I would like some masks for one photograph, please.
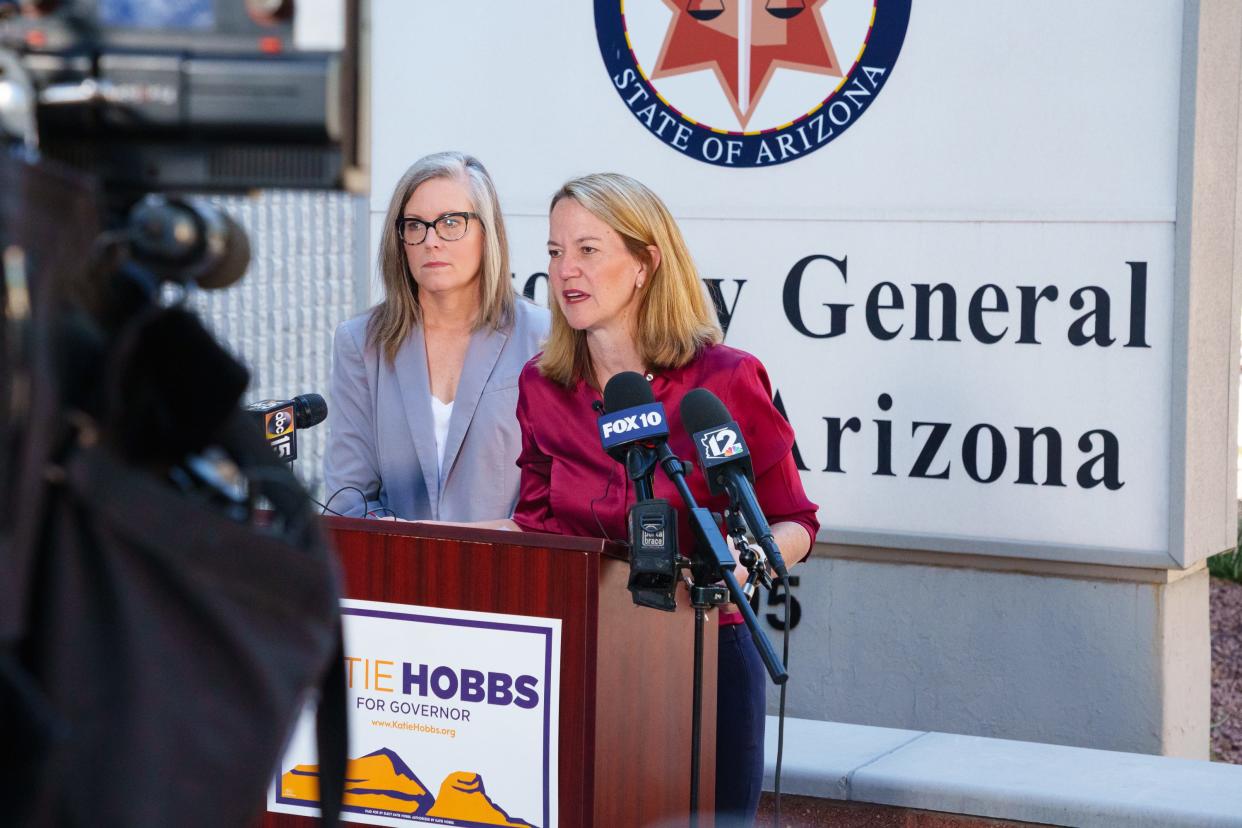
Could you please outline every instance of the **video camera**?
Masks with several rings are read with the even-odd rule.
[[[80,412],[101,424],[129,462],[171,470],[208,447],[248,382],[248,374],[180,303],[186,288],[225,288],[243,277],[251,256],[246,232],[223,210],[186,192],[242,192],[260,188],[345,189],[367,177],[360,167],[358,69],[360,0],[335,0],[340,19],[311,21],[330,34],[317,41],[341,48],[298,49],[293,0],[0,0],[0,192],[0,247],[22,265],[5,267],[0,296],[17,295],[16,273],[29,274],[31,303],[44,318],[25,327],[40,331],[52,357],[41,369],[28,358],[35,351],[13,345],[15,324],[10,322],[0,357],[8,381],[0,384],[0,493],[17,487],[13,459],[30,424],[4,404],[18,384],[53,383],[63,411]]]
[[[131,196],[150,191],[238,191],[263,188],[339,189],[362,177],[349,172],[358,168],[357,0],[343,3],[344,49],[337,51],[301,51],[294,45],[293,0],[5,0],[0,2],[0,76],[0,132],[14,133],[49,157],[100,176],[107,193]]]
[[[267,443],[254,414],[238,405],[250,376],[183,301],[189,287],[224,287],[242,277],[250,259],[246,234],[222,209],[184,193],[264,188],[347,189],[358,165],[357,24],[360,0],[343,0],[344,49],[298,51],[290,0],[0,0],[0,713],[0,824],[255,824],[274,765],[304,698],[318,696],[323,821],[335,826],[345,771],[345,695],[336,568],[305,490]],[[211,785],[166,785],[157,779],[171,761],[187,779],[210,779]],[[144,790],[140,809],[132,805],[135,786]]]

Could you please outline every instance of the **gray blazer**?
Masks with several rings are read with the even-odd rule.
[[[483,329],[472,334],[449,423],[443,476],[439,474],[424,337],[421,326],[415,328],[391,364],[365,340],[370,311],[341,324],[335,334],[329,418],[330,433],[324,463],[326,494],[332,511],[356,517],[375,510],[401,518],[467,521],[510,517],[518,495],[519,473],[515,463],[520,451],[520,432],[516,416],[519,373],[548,335],[549,312],[519,297],[516,302],[514,326],[507,333]],[[363,493],[343,489],[351,485]]]

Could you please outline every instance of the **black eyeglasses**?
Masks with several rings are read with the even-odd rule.
[[[403,217],[396,220],[397,234],[406,245],[414,245],[422,243],[426,238],[429,227],[434,227],[437,237],[443,241],[456,241],[465,236],[470,218],[479,219],[478,214],[471,212],[451,212],[441,215],[430,223],[417,218]]]

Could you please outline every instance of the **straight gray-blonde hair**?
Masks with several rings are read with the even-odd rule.
[[[386,294],[369,321],[367,331],[368,342],[383,351],[391,364],[397,352],[422,317],[417,284],[410,272],[404,246],[397,232],[396,223],[402,216],[404,207],[417,187],[430,180],[443,178],[456,179],[467,188],[483,234],[483,247],[479,278],[479,311],[475,328],[507,329],[513,322],[515,297],[511,284],[507,237],[496,189],[485,167],[473,156],[456,150],[428,155],[415,162],[400,179],[391,198],[381,235],[377,265]]]

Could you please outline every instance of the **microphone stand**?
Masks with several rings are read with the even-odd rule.
[[[695,624],[691,764],[691,826],[697,826],[700,794],[702,709],[702,668],[705,609],[727,603],[726,596],[734,603],[751,633],[766,669],[775,684],[782,685],[788,680],[788,674],[766,635],[761,628],[747,598],[733,573],[735,562],[709,510],[698,505],[685,479],[685,463],[663,442],[655,449],[662,469],[676,488],[689,513],[691,526],[696,541],[690,567],[693,580],[690,586],[691,600],[695,610]],[[714,584],[721,580],[725,582],[724,590]]]
[[[636,501],[649,500],[653,499],[653,474],[657,460],[656,451],[644,445],[633,445],[626,451],[625,464],[627,474],[630,480],[634,482],[636,493]]]
[[[658,450],[661,466],[677,490],[689,512],[691,527],[696,539],[695,554],[691,569],[697,583],[723,580],[730,599],[736,606],[755,640],[761,658],[773,682],[779,686],[788,680],[788,674],[766,635],[760,627],[756,616],[733,573],[735,561],[709,510],[698,505],[686,482],[683,463],[664,443]]]
[[[727,492],[734,511],[740,514],[750,528],[755,539],[772,565],[777,575],[776,583],[784,583],[788,574],[787,569],[776,543],[769,524],[764,516],[752,489],[749,485],[743,485],[746,481],[735,473],[722,475],[722,481]]]
[[[726,513],[726,525],[728,533],[733,540],[738,553],[738,561],[748,572],[748,578],[743,587],[743,593],[748,601],[753,597],[757,587],[761,586],[770,590],[774,584],[767,571],[767,558],[763,551],[752,546],[747,537],[747,527],[741,514],[730,508]]]

